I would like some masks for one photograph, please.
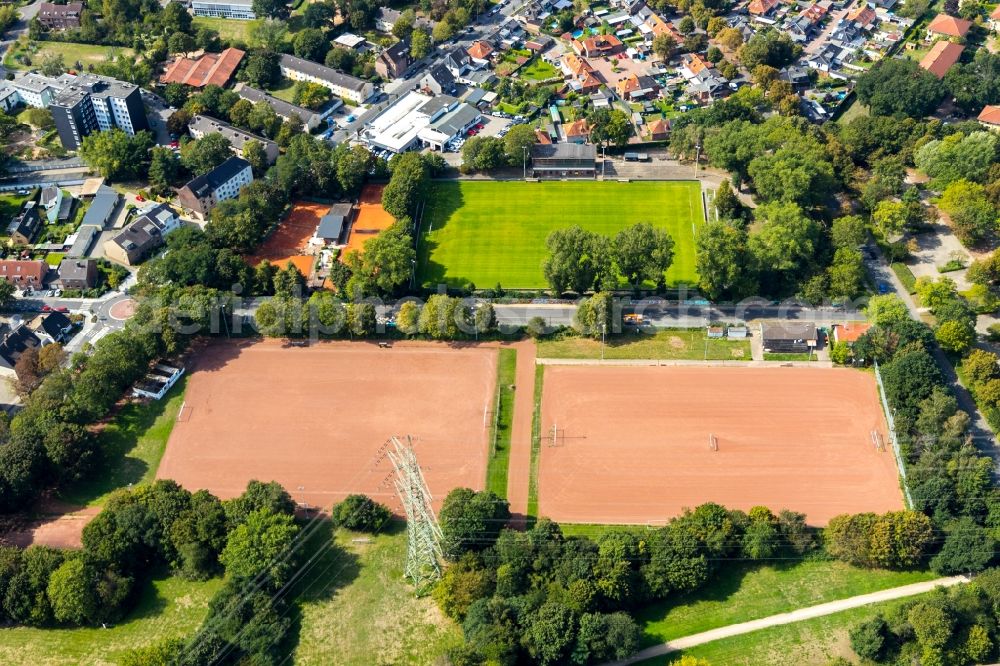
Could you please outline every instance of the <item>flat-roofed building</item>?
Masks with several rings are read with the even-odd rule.
[[[253,8],[252,0],[192,0],[190,6],[192,15],[214,18],[218,18],[252,20],[257,18]]]
[[[360,137],[371,147],[400,153],[422,146],[428,146],[440,150],[451,140],[463,134],[466,130],[480,121],[482,116],[476,108],[447,95],[431,96],[414,90],[398,99],[367,123]]]

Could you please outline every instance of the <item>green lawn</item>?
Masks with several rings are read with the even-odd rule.
[[[884,614],[905,603],[920,599],[923,595],[852,609],[827,616],[766,629],[735,637],[712,642],[666,657],[660,657],[639,662],[643,666],[666,666],[674,663],[685,655],[704,659],[714,666],[824,666],[837,657],[847,658],[852,663],[859,663],[849,644],[848,630],[857,623],[873,617],[880,611]]]
[[[667,276],[669,284],[696,283],[694,231],[703,221],[700,184],[694,181],[650,181],[630,183],[583,181],[534,183],[517,181],[501,182],[462,181],[434,184],[427,198],[418,253],[420,283],[430,286],[445,283],[452,286],[464,286],[472,283],[480,287],[541,288],[546,286],[541,266],[547,254],[545,240],[551,230],[576,225],[612,237],[623,227],[636,222],[649,222],[668,231],[675,241],[675,257]]]
[[[498,414],[494,415],[495,425],[493,435],[495,444],[488,462],[486,488],[503,498],[507,498],[508,472],[512,423],[513,417],[514,391],[511,387],[515,384],[517,350],[512,348],[500,349],[498,361],[497,399],[494,404]]]
[[[538,516],[538,472],[540,460],[541,436],[541,404],[543,389],[544,371],[545,365],[537,365],[535,369],[535,377],[533,391],[533,406],[530,461],[529,472],[529,482],[527,508],[528,521],[532,521]]]
[[[208,601],[221,585],[221,578],[200,582],[187,581],[174,577],[157,579],[145,585],[137,607],[124,621],[108,628],[42,629],[23,627],[0,629],[0,663],[13,664],[43,664],[47,666],[113,664],[127,651],[169,638],[182,638],[189,635],[199,626],[207,612]]]
[[[792,561],[774,565],[725,563],[719,576],[711,581],[706,587],[687,596],[649,606],[636,613],[637,620],[643,628],[642,645],[647,646],[720,627],[766,617],[800,608],[918,582],[935,579],[936,575],[928,571],[904,572],[855,568],[842,562],[814,560]]]
[[[808,353],[776,353],[766,352],[764,355],[764,360],[769,361],[793,362],[802,361],[815,361],[816,359],[815,355]]]
[[[275,87],[266,91],[272,96],[285,101],[289,103],[293,103],[294,95],[295,81],[288,79],[282,79],[281,83]]]
[[[208,28],[218,32],[221,40],[226,41],[228,40],[232,41],[247,42],[249,31],[254,22],[246,20],[202,17],[193,17],[192,24],[195,29],[202,27]]]
[[[61,262],[65,256],[65,253],[57,252],[50,252],[45,255],[44,259],[47,264],[52,267],[58,267]]]
[[[44,42],[30,42],[40,48],[36,51],[29,47],[27,52],[32,64],[28,66],[17,60],[16,56],[26,52],[13,47],[3,59],[4,66],[10,69],[29,69],[38,66],[44,57],[51,54],[62,54],[64,63],[67,69],[72,69],[78,61],[85,68],[89,65],[103,63],[112,54],[122,54],[130,57],[134,55],[134,49],[123,47],[114,47],[68,42]]]
[[[331,548],[329,525],[323,526],[312,538],[305,554],[321,552],[314,566],[290,596],[300,602],[301,618],[292,662],[298,666],[322,665],[421,664],[443,663],[444,651],[461,642],[461,630],[440,612],[429,596],[418,598],[403,578],[406,550],[406,535],[402,524],[393,524],[388,533],[373,536],[339,530],[335,538],[336,548]]]
[[[650,334],[639,332],[630,332],[608,338],[604,347],[604,359],[713,360],[751,360],[750,341],[746,340],[707,339],[703,329],[666,329]],[[574,336],[559,339],[539,340],[538,345],[538,358],[570,358],[601,359],[601,340]]]
[[[544,61],[539,58],[535,58],[521,69],[519,72],[522,78],[540,81],[549,79],[559,75],[559,71],[552,65]]]
[[[915,294],[915,289],[916,277],[908,266],[900,262],[893,262],[890,266],[897,277],[906,289],[909,294]]]
[[[24,203],[29,197],[15,194],[0,194],[0,220],[4,220],[9,221],[10,217],[14,216],[22,207]]]
[[[183,399],[187,376],[183,376],[161,401],[129,404],[119,412],[100,434],[101,448],[107,458],[98,473],[68,489],[62,495],[62,499],[73,504],[99,507],[113,491],[128,485],[153,481]]]

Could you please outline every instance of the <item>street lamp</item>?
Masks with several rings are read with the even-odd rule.
[[[606,327],[606,323],[602,323],[602,336],[601,357],[602,362],[605,356],[605,345]]]
[[[528,150],[526,146],[522,146],[523,159],[522,162],[522,179],[526,181],[526,164],[527,152]]]
[[[694,169],[696,178],[699,178],[698,167],[700,159],[700,154],[701,146],[699,142],[696,146],[696,159],[694,165]]]

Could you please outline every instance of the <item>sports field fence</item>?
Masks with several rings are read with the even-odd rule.
[[[905,466],[897,436],[892,411],[887,401],[886,395],[878,364],[876,361],[874,367],[879,394],[880,401],[887,421],[889,438],[899,473],[903,492],[907,508],[912,508],[913,504],[911,496],[909,491]]]

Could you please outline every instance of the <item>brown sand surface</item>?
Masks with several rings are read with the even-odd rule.
[[[811,525],[823,526],[835,515],[852,512],[899,510],[903,505],[897,471],[872,375],[849,369],[769,368],[547,366],[544,377],[539,482],[539,515],[558,521],[583,523],[656,524],[707,501],[745,510],[757,505],[803,512]],[[872,441],[872,430],[879,432],[885,451],[878,451]],[[718,451],[709,447],[709,435],[717,437]]]
[[[255,266],[265,259],[280,268],[284,268],[288,261],[292,262],[304,276],[309,277],[315,258],[307,253],[309,241],[316,229],[320,220],[330,209],[330,205],[303,201],[294,202],[289,214],[269,236],[253,255],[248,258],[248,262]]]
[[[496,347],[472,346],[459,348],[427,343],[396,343],[388,350],[371,343],[323,342],[300,349],[274,339],[246,344],[222,343],[210,345],[197,355],[189,376],[184,403],[156,476],[174,479],[190,490],[206,488],[224,499],[240,494],[249,480],[278,481],[299,501],[324,509],[351,493],[365,493],[402,513],[393,485],[391,461],[384,454],[386,441],[393,435],[414,437],[416,454],[437,507],[452,487],[484,488],[489,429],[484,426],[484,411],[494,398],[497,357]]]

